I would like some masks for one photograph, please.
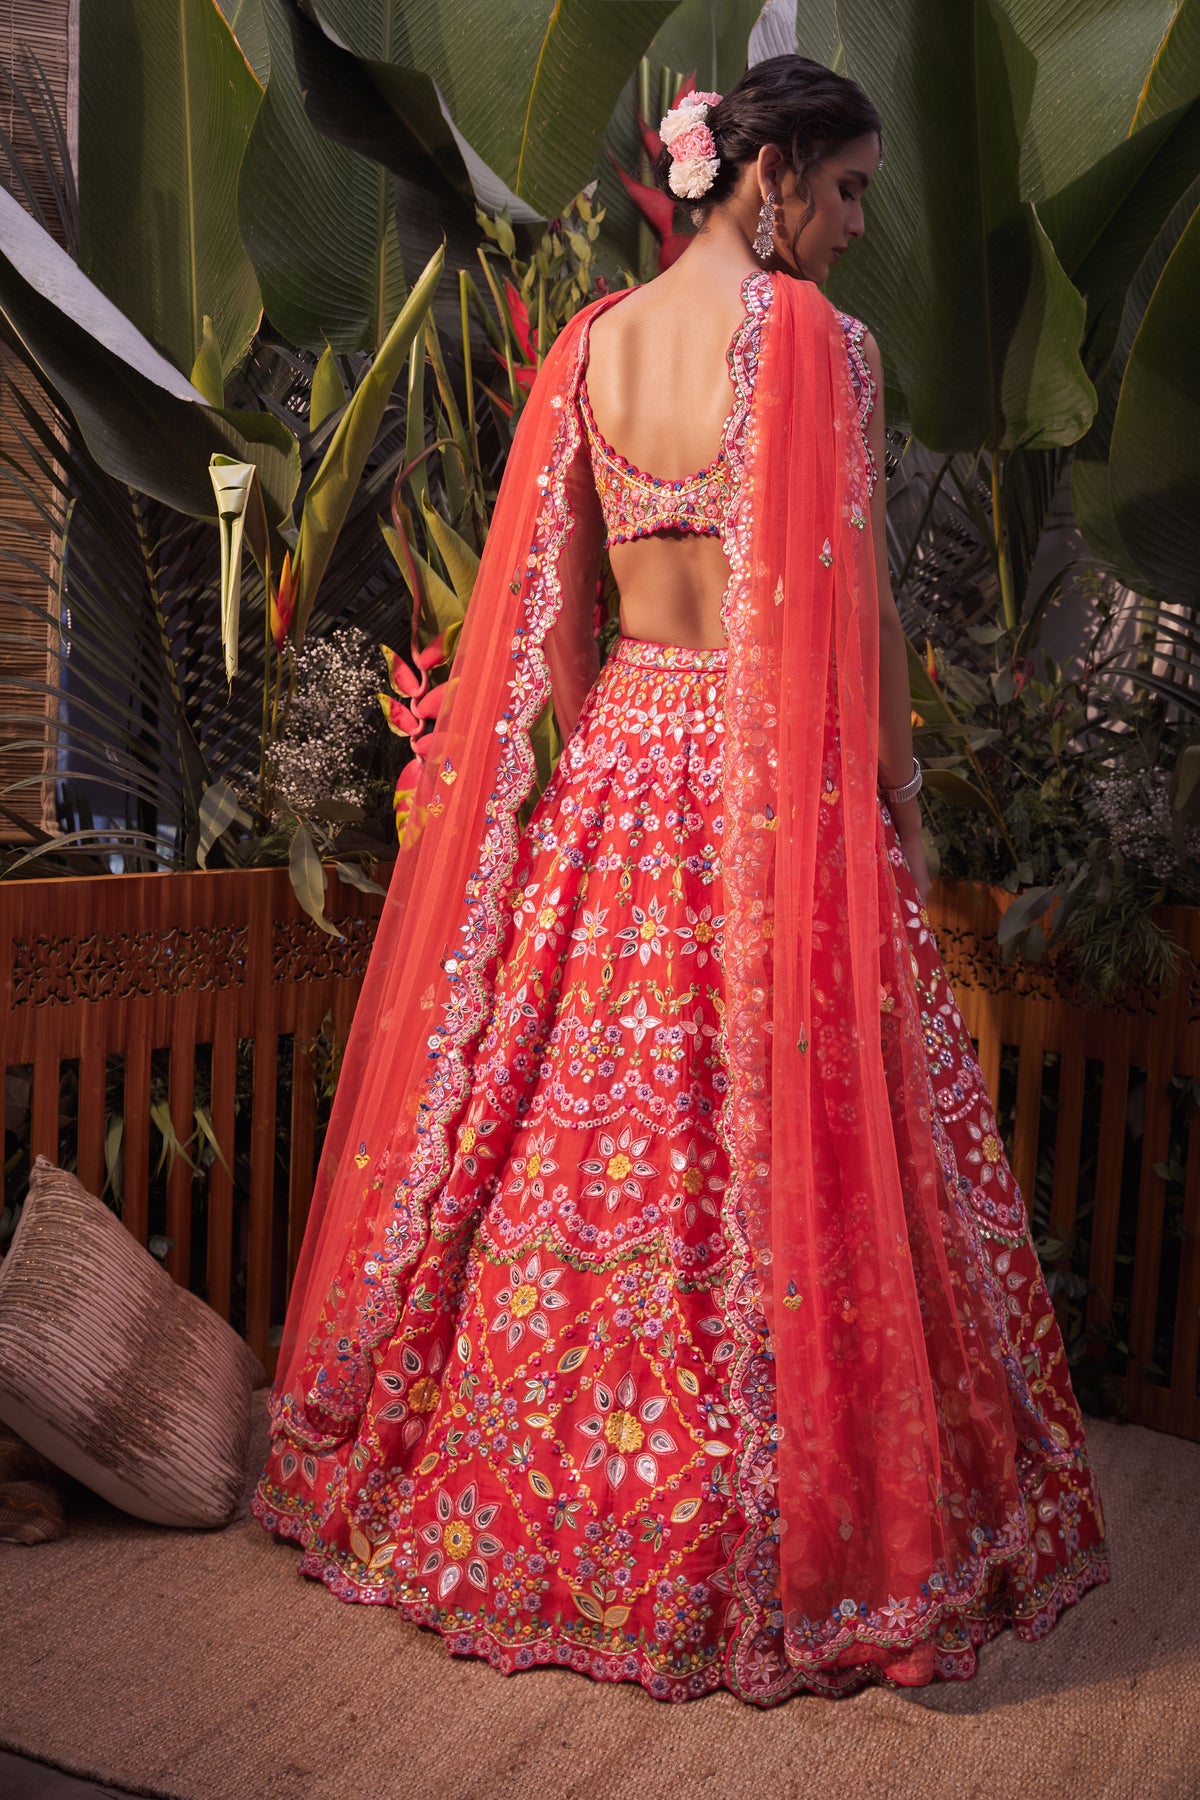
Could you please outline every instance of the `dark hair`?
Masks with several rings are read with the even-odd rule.
[[[686,203],[696,218],[724,200],[732,190],[744,165],[755,160],[763,145],[776,144],[785,154],[802,193],[807,190],[809,174],[834,150],[860,136],[875,132],[882,142],[882,121],[876,108],[857,83],[819,63],[797,55],[779,55],[752,65],[714,108],[708,112],[706,122],[713,134],[721,164],[712,186],[700,200]],[[665,146],[655,164],[656,180],[668,194],[671,153]],[[814,214],[812,202],[797,230],[796,238]]]

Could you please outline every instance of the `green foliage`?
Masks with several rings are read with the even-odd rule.
[[[1017,629],[944,617],[935,624],[941,641],[927,645],[926,698],[917,689],[914,738],[926,772],[934,865],[946,876],[985,881],[1020,894],[1005,914],[998,937],[1006,956],[1038,960],[1050,953],[1066,986],[1086,1005],[1110,1006],[1134,984],[1169,991],[1181,961],[1181,948],[1153,915],[1159,902],[1200,903],[1200,836],[1175,830],[1170,800],[1171,770],[1187,749],[1194,726],[1167,719],[1162,701],[1143,684],[1124,644],[1121,619],[1108,584],[1095,575],[1074,588],[1070,602],[1077,627],[1086,624],[1080,654],[1069,667],[1057,662],[1039,642],[1051,605],[1029,615]],[[1057,583],[1050,602],[1063,603]]]
[[[221,12],[208,0],[190,0],[171,8],[156,0],[107,0],[103,7],[83,6],[79,22],[79,130],[80,264],[84,271],[180,371],[191,371],[203,347],[205,315],[210,316],[224,375],[240,365],[260,321],[261,303],[255,275],[238,234],[234,203],[239,168],[262,92]]]
[[[408,294],[391,177],[385,166],[333,141],[313,124],[306,110],[293,33],[314,30],[296,18],[289,0],[260,0],[270,49],[271,74],[250,132],[237,189],[237,221],[261,286],[270,321],[295,344],[319,352],[326,344],[340,352],[377,348]]]
[[[388,68],[420,71],[436,82],[462,139],[508,189],[542,215],[554,216],[591,176],[599,142],[625,80],[657,30],[674,9],[674,0],[610,0],[598,8],[592,0],[563,0],[551,7],[539,0],[363,0],[312,0],[310,11],[323,29],[368,64],[374,83],[391,99],[398,92],[388,79]],[[475,187],[480,203],[495,205],[500,196]]]

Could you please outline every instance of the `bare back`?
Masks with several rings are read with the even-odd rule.
[[[678,265],[598,316],[590,332],[586,382],[594,417],[605,438],[631,463],[666,480],[683,480],[714,461],[734,396],[727,360],[728,347],[745,315],[740,283],[754,268],[731,261],[702,280]],[[625,636],[698,648],[718,648],[725,642],[720,613],[729,567],[719,538],[666,529],[631,542],[613,544],[608,554],[620,594],[620,626]]]

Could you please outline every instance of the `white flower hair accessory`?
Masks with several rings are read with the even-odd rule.
[[[720,166],[713,134],[706,122],[707,111],[723,98],[717,93],[692,91],[684,96],[660,121],[659,136],[672,155],[667,185],[681,199],[694,201],[702,197],[713,184]]]

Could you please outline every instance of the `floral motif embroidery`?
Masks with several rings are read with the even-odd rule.
[[[873,493],[878,479],[878,469],[868,437],[868,426],[874,411],[878,390],[863,348],[868,329],[863,322],[845,313],[838,313],[843,328],[853,390],[857,404],[860,428],[866,457],[868,494]]]
[[[506,1331],[508,1349],[515,1349],[527,1330],[544,1338],[550,1335],[546,1313],[565,1307],[567,1302],[557,1288],[564,1271],[561,1267],[542,1270],[540,1256],[536,1251],[524,1265],[516,1264],[509,1270],[509,1285],[496,1294],[496,1303],[501,1309],[490,1326],[493,1332]]]
[[[609,547],[664,530],[678,530],[700,535],[721,535],[730,497],[730,476],[723,448],[708,466],[678,481],[657,477],[629,462],[599,433],[585,385],[580,384],[579,409],[588,441],[594,479],[606,526],[606,543]]]

